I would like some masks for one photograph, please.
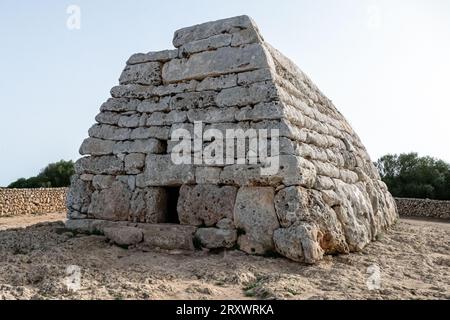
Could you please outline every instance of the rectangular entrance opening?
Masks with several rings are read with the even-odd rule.
[[[166,223],[173,224],[180,224],[180,222],[178,214],[177,207],[180,191],[180,187],[169,187],[171,188],[166,188],[167,196],[167,208]]]

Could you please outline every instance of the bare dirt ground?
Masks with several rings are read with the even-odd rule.
[[[390,232],[386,233],[360,253],[334,257],[330,256],[316,266],[306,266],[280,258],[253,257],[236,251],[217,253],[197,252],[189,254],[178,252],[142,252],[124,249],[111,245],[101,236],[89,236],[71,233],[64,229],[62,213],[43,216],[0,218],[0,299],[255,299],[450,299],[450,223],[402,219]],[[81,289],[74,292],[68,290],[66,268],[74,264],[81,268]],[[374,269],[367,270],[372,264],[380,267],[380,289],[368,290],[367,281],[375,276]]]

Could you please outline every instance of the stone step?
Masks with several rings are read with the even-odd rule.
[[[84,220],[66,220],[66,228],[74,231],[88,233],[104,234],[109,239],[122,246],[137,245],[143,249],[153,249],[157,248],[169,250],[186,250],[191,251],[195,250],[194,241],[194,236],[198,227],[174,224],[146,224],[127,222],[116,222],[100,220],[82,219]]]
[[[195,250],[194,241],[194,235],[197,229],[196,227],[183,225],[171,224],[139,224],[139,228],[143,229],[143,239],[142,246],[148,248],[158,248],[170,250],[187,250],[191,251]]]

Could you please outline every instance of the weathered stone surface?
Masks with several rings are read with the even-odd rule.
[[[210,249],[227,248],[231,248],[235,246],[237,238],[237,230],[230,230],[211,228],[202,228],[197,230],[195,236],[200,242],[203,247]]]
[[[123,98],[110,98],[104,103],[102,105],[100,109],[103,112],[109,111],[116,112],[121,112],[136,111],[136,109],[140,102],[139,100]]]
[[[230,75],[225,75],[217,77],[210,77],[206,78],[198,84],[197,89],[197,91],[216,90],[221,90],[223,89],[232,87],[237,86],[237,75],[235,74],[228,74]]]
[[[150,126],[166,126],[171,125],[175,123],[182,123],[186,121],[187,121],[187,113],[183,111],[175,111],[175,110],[168,113],[154,112],[156,113],[151,114],[147,121],[147,125]]]
[[[95,191],[92,195],[91,203],[88,210],[89,216],[99,219],[111,221],[124,221],[128,220],[130,207],[131,192],[125,184],[117,181],[112,184],[110,188],[99,191]]]
[[[137,153],[153,154],[157,154],[161,153],[165,151],[164,145],[159,140],[155,139],[142,139],[140,140],[119,142],[114,145],[113,152],[114,154]],[[152,132],[148,133],[149,134]]]
[[[70,219],[66,220],[65,225],[66,229],[79,232],[86,233],[94,233],[96,230],[95,226],[97,221],[93,220],[83,219],[82,220],[76,219]]]
[[[163,97],[156,102],[153,100],[146,100],[139,104],[137,108],[138,111],[144,113],[163,112],[167,112],[171,109],[169,104],[171,99],[171,97]]]
[[[248,86],[244,86],[231,88],[222,90],[218,95],[216,99],[216,103],[219,107],[240,106],[245,106],[251,104],[256,104],[262,102],[269,102],[277,98],[277,90],[275,86],[271,83],[263,82],[255,83]]]
[[[161,63],[157,62],[150,62],[146,63],[132,65],[127,65],[121,75],[119,80],[120,84],[130,84],[153,85],[158,85],[162,83],[161,74]]]
[[[87,214],[84,214],[77,211],[68,211],[67,216],[68,219],[76,220],[80,220],[85,219],[87,218]]]
[[[126,85],[121,85],[113,87],[110,92],[112,97],[116,99],[130,99],[133,101],[137,101],[136,106],[141,102],[138,100],[149,99],[156,97],[158,95],[154,91],[156,87],[134,84],[128,84]],[[129,111],[135,111],[135,109]]]
[[[195,229],[190,226],[148,226],[175,220],[173,205],[177,202],[181,223],[203,227],[197,232],[196,243],[209,248],[232,247],[238,234],[237,246],[249,253],[262,254],[275,250],[293,260],[314,263],[324,255],[358,251],[396,222],[397,216],[395,203],[357,135],[332,103],[294,63],[264,41],[252,19],[243,16],[185,28],[175,32],[174,43],[178,49],[134,55],[130,58],[117,86],[111,90],[112,98],[105,102],[96,118],[98,123],[89,130],[89,138],[83,142],[79,152],[92,156],[76,161],[76,175],[69,198],[68,219],[96,221],[75,225],[97,231],[109,227],[131,227],[147,230],[138,246],[192,249]],[[241,155],[235,154],[225,163],[217,144],[218,136],[212,135],[212,128],[225,135],[235,129],[235,140],[241,142],[252,132],[261,139],[266,132],[271,140],[246,141],[244,162]],[[186,157],[180,162],[179,136],[169,139],[180,128],[191,135],[186,141]],[[203,122],[203,141],[193,125],[199,121]],[[241,150],[232,145],[224,151]],[[279,148],[273,148],[279,140]]]
[[[319,230],[313,225],[305,223],[298,224],[286,229],[281,228],[274,232],[274,241],[277,252],[290,259],[296,261],[310,264],[314,264],[323,258],[323,251],[319,244]]]
[[[140,114],[135,114],[131,115],[122,116],[119,118],[118,125],[119,127],[130,128],[135,128],[139,127],[141,116]]]
[[[195,182],[195,168],[191,165],[177,165],[172,162],[170,155],[148,155],[146,159],[146,164],[144,173],[137,176],[136,183],[138,187],[159,186],[180,186],[184,184],[191,184]]]
[[[144,139],[155,138],[161,140],[169,140],[170,136],[169,134],[170,132],[170,126],[166,127],[162,126],[151,126],[149,127],[143,127],[137,128],[131,131],[130,136],[131,140],[140,139]]]
[[[213,226],[223,218],[233,218],[233,210],[236,198],[237,188],[228,186],[223,187],[212,185],[201,185],[193,186],[183,185],[181,188],[177,208],[180,221],[181,224],[199,226],[205,225],[209,227]]]
[[[217,93],[213,91],[206,91],[201,93],[197,92],[183,93],[175,95],[170,102],[170,108],[173,110],[183,110],[200,109],[216,105],[215,104],[215,98],[217,95]]]
[[[242,16],[231,18],[210,22],[205,23],[181,29],[176,31],[174,37],[173,42],[174,46],[178,48],[184,44],[195,41],[209,38],[218,35],[226,33],[234,33],[232,31],[252,28],[256,28],[256,26],[250,17],[244,15]]]
[[[307,190],[303,188],[299,187],[289,187],[281,190],[276,194],[275,199],[275,206],[278,218],[280,225],[284,228],[289,228],[294,224],[300,221],[304,221],[308,215],[309,201]]]
[[[267,120],[280,119],[284,117],[287,117],[285,113],[285,107],[278,102],[273,102],[269,103],[260,103],[252,107],[247,107],[243,108],[236,112],[235,117],[237,121],[250,121]],[[225,109],[228,110],[228,108]]]
[[[145,154],[139,153],[132,153],[125,156],[125,172],[132,175],[141,173],[144,167],[145,163]]]
[[[73,176],[71,180],[71,187],[67,195],[67,208],[70,210],[74,210],[83,213],[87,213],[91,200],[92,190],[91,185],[87,182],[83,181],[77,176]]]
[[[126,63],[130,65],[137,64],[139,64],[149,62],[153,62],[157,61],[162,62],[166,62],[177,57],[178,55],[178,50],[164,50],[162,51],[153,52],[145,53],[141,53],[133,54]]]
[[[197,227],[166,224],[157,224],[151,225],[147,224],[145,225],[140,225],[144,230],[144,241],[143,246],[151,249],[156,248],[171,250],[185,250],[192,251],[195,249],[193,240]]]
[[[121,141],[128,140],[130,137],[131,130],[127,128],[121,128],[113,126],[107,125],[99,125],[97,124],[95,125],[89,129],[89,137],[94,138],[108,140]]]
[[[277,214],[282,227],[288,228],[295,224],[302,222],[314,223],[322,237],[320,244],[324,252],[329,253],[347,253],[349,250],[341,224],[335,212],[325,201],[321,192],[316,190],[307,189],[300,187],[291,187],[280,190],[275,197],[275,205]]]
[[[235,114],[238,113],[238,109],[233,107],[225,108],[216,108],[212,107],[212,108],[203,109],[199,109],[189,110],[187,114],[188,120],[191,122],[200,121],[204,123],[216,123],[231,122],[235,120]]]
[[[195,172],[196,182],[198,184],[219,184],[220,180],[220,174],[222,170],[221,168],[215,167],[197,167]]]
[[[90,174],[81,174],[80,177],[81,180],[85,182],[91,182],[93,179],[94,175]]]
[[[96,116],[95,120],[100,124],[106,124],[113,125],[117,125],[121,116],[121,114],[119,113],[106,111],[102,111]]]
[[[97,156],[113,154],[112,153],[115,142],[113,141],[104,140],[93,138],[89,138],[85,139],[80,148],[79,153],[82,155],[90,155]]]
[[[97,175],[106,174],[111,174],[109,175],[120,174],[123,170],[124,164],[120,159],[115,156],[103,156],[99,157],[87,157],[79,159],[75,164],[75,171],[80,174],[86,173],[89,174],[99,174]]]
[[[200,52],[205,51],[212,50],[222,47],[231,45],[232,35],[228,34],[220,34],[208,38],[187,43],[179,48],[179,53],[180,59],[191,54]]]
[[[248,28],[235,33],[233,33],[232,37],[231,46],[241,46],[246,44],[257,43],[262,42],[263,40],[259,34],[258,30],[255,28]]]
[[[163,86],[154,87],[152,91],[152,94],[158,96],[165,96],[186,92],[192,92],[196,90],[199,81],[193,80],[189,81],[175,83],[167,84]]]
[[[149,188],[141,189],[136,189],[132,196],[131,203],[131,209],[130,218],[133,222],[150,223],[156,224],[161,223],[165,223],[167,219],[167,191],[163,188],[153,188]]]
[[[140,229],[132,227],[126,227],[122,226],[120,227],[108,227],[103,229],[103,234],[104,232],[105,237],[111,240],[116,244],[120,246],[126,246],[135,245],[143,241],[143,231]]]
[[[231,230],[236,229],[236,228],[232,219],[226,218],[225,218],[221,220],[216,224],[217,228],[227,230]]]
[[[272,165],[265,164],[249,165],[243,165],[237,164],[224,167],[221,173],[220,178],[222,184],[230,184],[244,186],[249,186],[268,185],[275,186],[284,185],[288,186],[297,185],[311,188],[310,187],[314,186],[316,175],[315,167],[308,161],[302,158],[294,156],[281,155],[280,157],[267,158],[267,163],[272,163]],[[262,168],[271,169],[263,174]],[[275,166],[278,161],[279,165]]]
[[[217,76],[231,73],[247,71],[268,67],[264,49],[260,44],[252,44],[247,46],[236,48],[228,47],[220,48],[215,51],[207,51],[191,55],[188,59],[174,59],[164,65],[162,74],[165,82],[171,83],[184,80],[201,79],[212,76]]]
[[[234,210],[234,220],[237,228],[242,230],[245,234],[241,235],[238,240],[238,244],[240,249],[250,254],[264,254],[274,250],[273,235],[274,231],[280,227],[275,210],[274,203],[274,189],[266,187],[242,187],[238,192],[236,200],[236,204]]]
[[[238,74],[238,84],[242,86],[244,86],[252,84],[257,82],[261,82],[273,80],[274,76],[270,68],[263,68],[265,69],[261,69],[253,71],[241,73]]]
[[[115,176],[107,175],[95,175],[92,180],[92,184],[95,189],[97,190],[101,190],[106,189],[111,187],[114,182],[115,182],[116,178]]]

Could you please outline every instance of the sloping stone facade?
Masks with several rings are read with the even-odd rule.
[[[122,246],[125,238],[132,239],[130,244],[169,248],[175,247],[238,248],[250,254],[264,254],[276,251],[293,260],[310,263],[320,260],[324,254],[346,253],[360,250],[398,219],[396,205],[357,135],[332,103],[295,64],[265,42],[253,20],[246,15],[176,30],[173,42],[175,50],[135,54],[130,57],[116,87],[112,88],[111,97],[101,107],[95,122],[79,151],[84,156],[76,164],[76,171],[68,197],[68,228],[101,231]],[[178,146],[172,135],[179,128],[196,135],[194,124],[200,121],[203,125],[201,133],[214,129],[225,134],[227,129],[258,130],[279,130],[279,149],[271,149],[270,159],[279,159],[279,171],[269,175],[260,174],[263,164],[244,163],[198,162],[199,152],[212,143],[203,141],[192,148],[193,163],[175,164],[171,156]],[[247,155],[254,151],[251,145],[246,147]]]

